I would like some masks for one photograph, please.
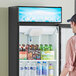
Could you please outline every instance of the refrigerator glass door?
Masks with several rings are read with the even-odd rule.
[[[58,44],[59,41],[59,27],[57,26],[27,26],[29,25],[25,26],[20,25],[19,28],[19,76],[60,76],[58,75],[59,73],[59,64],[58,66],[59,62],[59,47],[58,49],[59,45],[58,46],[59,42]],[[46,73],[45,71],[46,69]]]
[[[69,28],[63,27],[65,28],[61,28],[61,71],[63,69],[65,62],[66,49],[66,46],[68,39],[74,35],[74,33],[73,33],[71,28]]]

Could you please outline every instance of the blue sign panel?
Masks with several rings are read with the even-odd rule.
[[[62,12],[61,14],[62,10],[59,6],[58,8],[56,7],[19,7],[19,22],[61,22],[62,18]]]

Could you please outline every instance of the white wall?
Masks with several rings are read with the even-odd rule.
[[[75,7],[74,3],[75,5],[75,0],[0,0],[0,7],[6,7],[13,6],[17,6],[21,5],[22,6],[61,6],[63,11],[62,12],[62,16],[63,20],[62,18],[62,23],[67,23],[66,20],[71,17],[74,13],[74,5]]]

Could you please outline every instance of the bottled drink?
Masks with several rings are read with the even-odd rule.
[[[36,59],[39,60],[41,59],[41,55],[40,52],[37,52],[37,54]]]
[[[19,43],[19,51],[22,51],[21,46]]]
[[[28,43],[25,48],[27,52],[28,50],[29,52],[30,46]]]
[[[52,65],[53,64],[49,64],[49,76],[54,76],[53,73],[54,69]]]
[[[40,45],[36,44],[36,50],[39,50],[39,46]]]
[[[48,46],[49,45],[45,44],[44,49],[44,51],[48,51]]]
[[[53,50],[52,45],[53,44],[49,44],[49,50],[52,51]]]
[[[27,51],[23,51],[23,50],[19,52],[19,59],[22,60],[27,60]]]
[[[30,47],[31,45],[30,50],[34,50],[34,45],[32,44],[31,43]]]
[[[28,60],[32,60],[33,58],[32,57],[32,53],[33,52],[29,51],[28,56]]]
[[[46,61],[43,61],[42,68],[42,76],[48,76],[48,65]]]
[[[23,51],[23,46],[21,46],[21,51]]]
[[[22,48],[24,52],[25,50],[25,44],[22,44],[23,48]]]
[[[19,68],[19,76],[23,76],[24,71],[22,70],[24,70],[23,65],[20,61]]]
[[[34,46],[34,50],[37,50],[37,46],[35,44]]]
[[[40,61],[38,61],[37,64],[36,71],[36,75],[38,76],[42,76],[42,66]]]
[[[23,76],[30,76],[30,63],[28,61],[25,67],[25,75]]]
[[[24,66],[25,68],[26,63],[22,61],[20,61],[19,64],[19,76],[24,76],[25,72]]]
[[[33,60],[36,60],[36,54],[33,54]]]
[[[36,76],[36,64],[35,63],[31,63],[30,72],[30,76]]]
[[[43,46],[44,45],[40,44],[40,50],[43,51]]]

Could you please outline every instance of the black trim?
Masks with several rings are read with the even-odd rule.
[[[48,23],[42,22],[43,23],[39,22],[34,23],[26,22],[27,23],[23,22],[22,23],[18,23],[18,25],[27,26],[58,26],[59,24],[52,23]]]
[[[70,24],[60,24],[58,25],[62,28],[71,28]]]
[[[19,28],[18,30],[17,20],[18,22],[17,15],[18,11],[17,13],[17,7],[9,7],[9,76],[19,76],[19,67],[18,69],[19,65],[19,55],[18,48],[19,50],[18,46],[19,42],[18,33]]]
[[[59,25],[59,76],[61,72],[61,27]]]

